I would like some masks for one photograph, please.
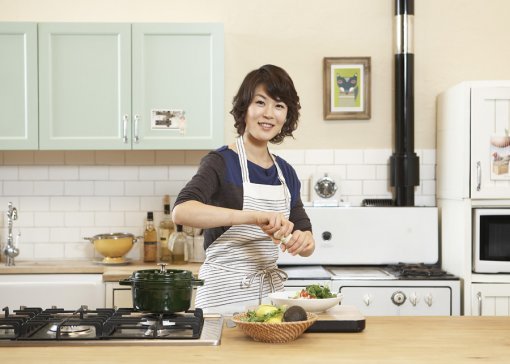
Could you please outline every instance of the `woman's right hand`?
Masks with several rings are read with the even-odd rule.
[[[281,213],[273,212],[259,212],[257,216],[257,220],[256,224],[269,236],[276,242],[279,243],[281,239],[287,236],[293,232],[294,224],[289,220]]]

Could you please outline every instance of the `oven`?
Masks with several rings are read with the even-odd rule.
[[[323,207],[306,207],[307,212],[312,222],[316,247],[314,254],[310,258],[295,257],[282,253],[279,259],[279,265],[288,275],[285,290],[297,290],[311,284],[325,284],[330,286],[331,290],[342,294],[342,304],[355,306],[363,315],[391,316],[402,315],[425,316],[441,316],[460,315],[460,282],[459,278],[441,269],[437,262],[439,247],[438,243],[437,208],[433,207],[373,207],[345,208]]]

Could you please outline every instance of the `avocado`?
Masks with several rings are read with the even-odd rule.
[[[298,306],[290,306],[285,312],[283,316],[283,320],[284,322],[305,321],[307,320],[307,314],[305,310],[302,307]]]

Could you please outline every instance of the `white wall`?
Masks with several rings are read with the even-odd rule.
[[[294,79],[303,104],[301,123],[295,141],[289,140],[280,148],[337,148],[354,149],[392,148],[393,128],[393,26],[394,0],[260,0],[254,1],[236,0],[0,0],[0,21],[170,22],[223,22],[225,27],[225,133],[228,142],[234,137],[230,114],[231,101],[245,73],[265,63],[273,63],[285,67]],[[510,0],[415,0],[415,112],[416,148],[435,149],[435,102],[437,94],[453,84],[469,79],[510,79],[510,43],[507,38],[510,33]],[[365,121],[324,121],[322,114],[322,58],[337,56],[370,56],[372,60],[372,119]]]

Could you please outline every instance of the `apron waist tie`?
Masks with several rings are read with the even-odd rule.
[[[265,269],[254,272],[244,277],[242,281],[242,285],[247,288],[250,287],[254,280],[258,277],[259,279],[259,305],[261,304],[262,298],[264,281],[267,275],[269,279],[269,283],[271,288],[271,292],[275,292],[272,273],[276,273],[284,282],[288,277],[287,273],[280,269],[276,268],[268,268],[270,269]]]
[[[241,283],[243,287],[247,288],[251,286],[256,278],[259,277],[259,306],[261,303],[262,299],[264,280],[268,277],[271,289],[271,293],[275,291],[272,273],[275,273],[282,281],[286,281],[289,278],[286,272],[276,267],[272,267],[270,268],[262,269],[248,274],[244,277]],[[227,271],[236,272],[242,271],[242,269],[236,269],[224,266],[216,263],[207,262],[204,264],[207,264],[217,268],[222,269]]]

